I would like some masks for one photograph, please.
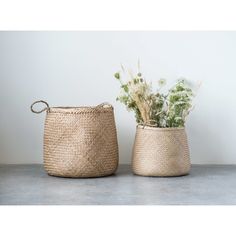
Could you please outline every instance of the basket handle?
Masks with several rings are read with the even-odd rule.
[[[96,106],[96,108],[107,108],[105,107],[113,108],[113,107],[110,103],[106,102],[102,103]]]
[[[48,103],[42,100],[38,100],[40,101],[36,101],[30,106],[32,107],[30,107],[32,112],[38,114],[44,112],[42,111],[46,111],[49,110],[49,106]],[[36,103],[37,104],[38,103],[42,103],[46,105],[47,106],[42,109],[38,111],[34,110],[33,107]]]

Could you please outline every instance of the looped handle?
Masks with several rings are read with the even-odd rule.
[[[38,100],[40,101],[35,101],[31,106],[31,110],[33,113],[37,113],[38,114],[44,112],[42,111],[46,111],[50,108],[49,107],[48,103],[42,100]],[[33,109],[33,106],[38,103],[42,103],[46,105],[46,107],[41,110],[37,111]]]
[[[112,108],[114,107],[109,103],[106,102],[102,103],[96,106],[96,108],[109,108],[107,107]]]

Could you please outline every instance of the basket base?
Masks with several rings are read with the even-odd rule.
[[[170,168],[170,171],[166,171],[166,169],[158,170],[159,169],[154,170],[149,169],[140,167],[141,168],[137,168],[137,166],[132,166],[132,171],[134,175],[142,176],[147,177],[179,177],[189,175],[191,168],[191,163],[187,168],[183,169],[181,169],[173,171],[174,168]]]
[[[186,176],[190,174],[190,172],[178,174],[173,174],[175,175],[171,174],[167,175],[155,174],[147,174],[135,173],[133,170],[133,174],[138,176],[147,177],[156,177],[163,178],[161,177],[165,178],[174,177],[179,177]]]
[[[50,165],[50,169],[48,166],[44,165],[44,169],[46,173],[50,176],[56,177],[67,178],[79,178],[83,179],[88,178],[97,178],[110,176],[116,173],[116,172],[118,168],[118,160],[117,163],[109,168],[110,169],[102,170],[98,171],[100,170],[90,168],[89,171],[77,171],[74,169],[62,168],[60,169],[56,168],[52,168]]]
[[[49,176],[54,177],[63,178],[67,178],[82,179],[97,178],[110,177],[108,176],[116,175],[116,173],[104,174],[105,175],[93,176],[76,176],[64,175],[60,175],[47,173]]]

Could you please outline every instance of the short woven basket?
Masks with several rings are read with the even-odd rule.
[[[31,109],[34,113],[39,113],[43,111],[47,111],[44,130],[44,165],[45,169],[49,175],[68,177],[94,177],[107,176],[112,174],[116,171],[118,164],[118,149],[117,136],[113,110],[113,107],[109,104],[102,104],[95,107],[49,107],[47,103],[43,101],[38,101],[32,104]],[[40,111],[34,111],[33,106],[37,103],[42,103],[46,104],[46,107]]]
[[[160,128],[137,125],[136,134],[133,150],[132,167],[134,174],[145,176],[178,176],[185,175],[189,173],[191,164],[190,159],[187,137],[184,128]]]

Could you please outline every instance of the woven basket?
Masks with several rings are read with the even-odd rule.
[[[44,165],[45,169],[49,175],[68,177],[94,177],[107,176],[112,174],[116,171],[118,164],[118,147],[116,130],[114,117],[113,108],[110,104],[102,104],[95,107],[50,107],[45,101],[38,101],[32,104],[31,111],[35,113],[47,112],[46,117],[44,131]],[[34,111],[33,106],[37,103],[43,103],[47,106],[39,111]]]
[[[138,125],[137,127],[135,140],[133,150],[132,167],[134,174],[145,176],[178,176],[185,175],[189,173],[191,164],[190,163],[189,151],[186,133],[184,128],[161,128],[142,126]]]

